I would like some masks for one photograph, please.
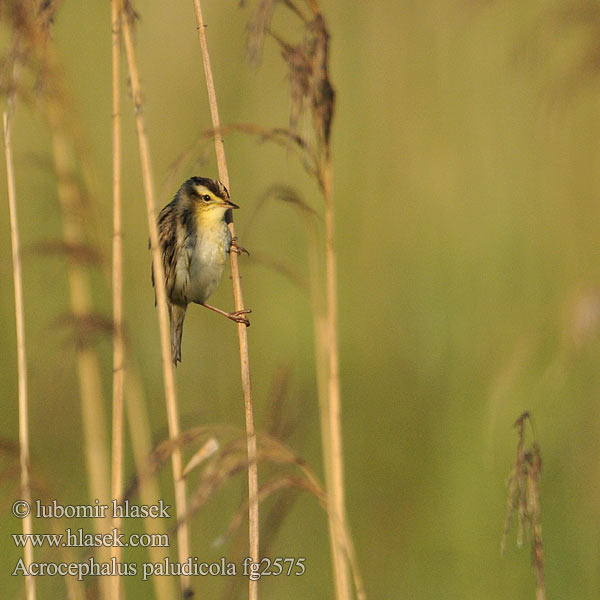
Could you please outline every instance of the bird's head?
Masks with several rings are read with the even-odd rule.
[[[226,212],[231,209],[236,209],[240,207],[232,202],[227,188],[220,181],[201,177],[192,177],[183,184],[182,189],[187,196],[196,203],[199,218],[205,219],[211,221],[217,221],[222,220]]]

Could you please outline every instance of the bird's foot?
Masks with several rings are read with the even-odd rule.
[[[242,315],[251,313],[253,311],[250,309],[243,309],[245,310],[236,311],[232,313],[228,313],[226,316],[230,319],[235,322],[244,324],[248,328],[250,325],[250,321]]]
[[[232,251],[239,255],[243,253],[247,254],[248,256],[250,255],[248,251],[248,250],[241,246],[237,243],[237,236],[232,238],[230,245],[230,252]]]
[[[206,303],[202,303],[203,306],[220,314],[235,322],[240,323],[246,325],[246,327],[250,326],[249,320],[242,315],[252,313],[251,309],[245,309],[233,312],[228,312],[215,307]]]

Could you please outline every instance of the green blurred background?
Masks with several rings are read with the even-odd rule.
[[[518,551],[512,531],[505,557],[499,551],[506,506],[505,481],[514,459],[517,436],[511,425],[524,409],[532,411],[543,458],[541,495],[548,598],[600,598],[600,494],[598,393],[600,386],[600,182],[598,171],[600,130],[598,46],[600,14],[594,3],[547,2],[323,1],[322,7],[331,31],[331,76],[338,95],[333,137],[339,263],[341,367],[348,512],[361,570],[369,598],[533,598],[535,585],[528,544]],[[61,225],[44,118],[21,105],[13,128],[22,243],[31,405],[32,466],[63,504],[88,502],[74,354],[68,330],[56,324],[68,305],[64,259],[30,251],[37,243],[60,239]],[[137,39],[153,165],[161,207],[171,199],[181,181],[192,174],[217,176],[211,146],[198,153],[206,160],[169,182],[168,167],[210,124],[192,4],[140,1]],[[290,400],[300,413],[290,443],[322,475],[310,301],[292,282],[252,257],[240,259],[246,302],[253,312],[249,336],[259,428],[264,421],[271,382],[280,365],[292,365]],[[77,120],[90,146],[99,194],[98,225],[104,252],[110,257],[111,188],[110,3],[64,1],[53,30]],[[226,139],[233,199],[243,207],[235,216],[240,242],[253,253],[282,261],[307,277],[306,237],[302,222],[289,206],[269,202],[250,220],[265,191],[274,184],[290,184],[319,210],[320,197],[292,154],[239,133]],[[251,69],[245,56],[246,28],[253,6],[240,10],[235,2],[206,2],[204,7],[222,120],[285,127],[290,107],[287,74],[274,43],[267,39],[262,67]],[[124,99],[125,301],[127,328],[149,402],[156,442],[166,435],[157,324],[149,275],[146,220],[131,102]],[[243,425],[236,333],[231,323],[195,306],[187,313],[182,364],[177,370],[183,427],[212,422]],[[333,590],[325,516],[313,497],[300,497],[268,554],[307,557],[307,572],[303,577],[262,579],[260,598],[331,598]],[[4,332],[0,384],[3,401],[2,438],[17,440],[16,354],[8,208],[0,211],[1,328]],[[224,530],[245,486],[242,474],[202,510],[193,523],[193,552],[203,560],[214,560],[230,549],[211,545]],[[22,526],[9,512],[18,489],[14,475],[3,480],[2,559],[2,597],[22,597],[22,579],[8,575],[19,554],[8,534]],[[100,341],[107,416],[110,412],[111,341]],[[110,291],[99,273],[93,279],[98,311],[110,315]],[[59,598],[65,590],[58,578],[40,580],[38,598]],[[218,598],[224,581],[206,577],[196,585],[199,597]],[[126,584],[127,598],[148,598],[152,587],[132,577]],[[234,306],[226,277],[211,300],[222,308]],[[297,31],[292,20],[277,18],[273,27],[293,37]],[[172,498],[167,472],[162,479],[165,499]],[[34,523],[35,531],[46,533],[45,523]]]

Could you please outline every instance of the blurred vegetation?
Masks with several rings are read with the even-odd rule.
[[[506,504],[506,481],[517,446],[512,424],[525,409],[531,411],[543,460],[540,489],[548,598],[598,598],[600,593],[600,443],[597,401],[600,384],[600,285],[599,68],[593,58],[600,27],[595,7],[563,0],[524,4],[513,1],[373,1],[362,3],[322,0],[331,31],[331,76],[337,92],[337,112],[332,133],[339,260],[341,364],[348,514],[369,598],[534,598],[535,581],[528,543],[519,551],[510,539],[505,557],[499,556]],[[21,103],[13,127],[21,238],[25,248],[24,279],[30,377],[32,461],[50,496],[71,504],[88,502],[72,336],[60,320],[68,303],[64,260],[35,248],[60,238],[60,218],[45,121]],[[163,206],[189,174],[217,176],[211,149],[197,154],[175,182],[168,179],[169,166],[210,124],[192,3],[160,3],[139,0],[138,44],[154,170]],[[282,365],[291,365],[288,398],[296,426],[288,441],[320,475],[321,469],[310,302],[294,283],[252,257],[240,259],[246,302],[253,309],[250,346],[259,428],[264,428],[271,383]],[[111,256],[110,4],[66,1],[56,16],[53,32],[72,102],[72,118],[84,133],[93,161],[99,202],[91,206],[105,256]],[[238,132],[226,139],[240,243],[258,256],[270,256],[307,277],[306,236],[296,211],[282,203],[266,203],[256,218],[248,219],[271,185],[289,184],[317,209],[317,192],[292,155]],[[205,14],[223,122],[286,126],[290,93],[278,47],[267,38],[263,66],[254,70],[246,59],[246,25],[251,13],[234,2],[207,2]],[[123,99],[124,141],[125,316],[128,338],[148,397],[156,443],[166,437],[159,348],[139,163],[130,103]],[[229,321],[192,307],[186,321],[182,364],[177,370],[184,428],[207,423],[244,424],[235,329]],[[270,556],[306,556],[307,572],[303,577],[262,579],[261,598],[332,597],[326,518],[315,499],[301,494],[268,551]],[[0,212],[0,326],[4,332],[0,387],[4,401],[0,437],[13,441],[17,438],[15,327],[7,207]],[[192,529],[193,553],[208,562],[228,553],[229,546],[215,547],[245,491],[243,474],[196,516]],[[4,453],[1,536],[4,559],[0,585],[4,598],[21,597],[22,580],[8,575],[19,554],[8,534],[21,528],[8,509],[19,492],[9,453]],[[110,291],[100,270],[94,277],[95,300],[100,313],[110,315]],[[110,339],[99,341],[107,403],[111,379]],[[39,599],[61,597],[63,584],[54,577],[39,582]],[[221,577],[201,580],[201,597],[218,597],[225,584]],[[146,598],[151,585],[130,577],[126,583],[127,598]],[[212,298],[222,308],[234,306],[226,279]],[[173,495],[166,473],[162,484],[166,500]],[[39,520],[34,531],[51,532]],[[129,448],[126,472],[133,473]],[[141,552],[129,560],[146,560]]]

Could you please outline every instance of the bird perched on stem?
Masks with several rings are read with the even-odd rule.
[[[165,276],[165,284],[170,321],[172,358],[175,365],[181,361],[181,344],[184,318],[188,304],[193,302],[206,307],[238,323],[250,324],[245,315],[251,310],[243,310],[230,313],[207,304],[208,299],[221,279],[228,252],[233,251],[239,253],[248,251],[238,245],[231,235],[226,218],[228,210],[240,208],[231,201],[228,190],[220,181],[201,177],[192,177],[183,183],[172,201],[163,208],[158,217],[159,240]],[[151,280],[154,286],[154,273]]]

